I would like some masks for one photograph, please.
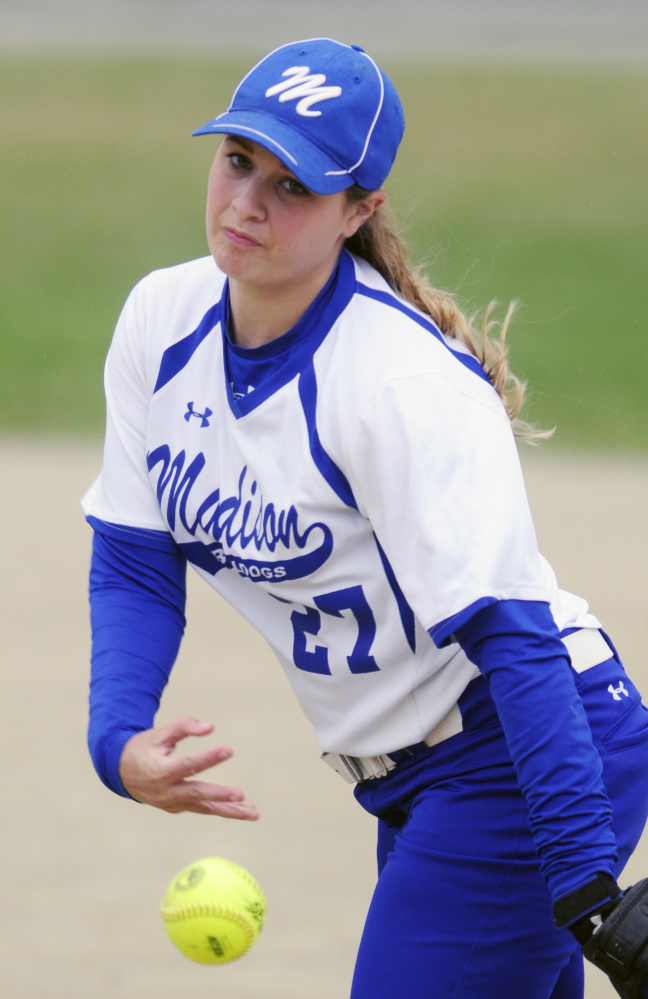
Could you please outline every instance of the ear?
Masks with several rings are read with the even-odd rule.
[[[367,193],[366,197],[359,201],[349,203],[349,213],[343,234],[345,239],[355,234],[358,230],[385,201],[387,196],[385,191],[380,190],[376,190]]]

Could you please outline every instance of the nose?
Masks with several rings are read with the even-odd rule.
[[[263,219],[266,214],[266,203],[262,178],[255,174],[247,178],[247,180],[239,185],[235,196],[232,200],[232,205],[242,219]]]

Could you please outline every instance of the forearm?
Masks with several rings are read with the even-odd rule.
[[[612,827],[610,803],[602,781],[602,762],[592,742],[589,726],[568,665],[568,659],[547,605],[510,600],[482,610],[456,633],[464,650],[487,677],[527,805],[542,868],[554,901],[586,883],[599,872],[613,873],[617,846]]]
[[[128,796],[119,776],[119,761],[124,744],[135,733],[151,727],[165,686],[178,653],[184,629],[185,565],[181,556],[173,551],[162,552],[136,544],[109,538],[97,532],[94,538],[90,577],[90,593],[92,641],[88,744],[95,768],[103,782],[116,793]]]

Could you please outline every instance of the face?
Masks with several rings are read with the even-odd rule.
[[[297,290],[316,295],[331,274],[343,242],[358,229],[384,197],[383,192],[372,192],[366,201],[350,204],[344,192],[323,196],[308,191],[283,164],[280,160],[262,146],[238,137],[226,136],[219,148],[209,175],[206,221],[208,245],[217,264],[240,288],[251,287],[293,294]]]

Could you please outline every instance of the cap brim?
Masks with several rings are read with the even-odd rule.
[[[259,144],[275,155],[304,186],[315,193],[323,195],[337,193],[355,184],[354,178],[300,132],[270,115],[249,111],[224,112],[192,133],[193,136],[216,134],[226,134],[237,135]]]

